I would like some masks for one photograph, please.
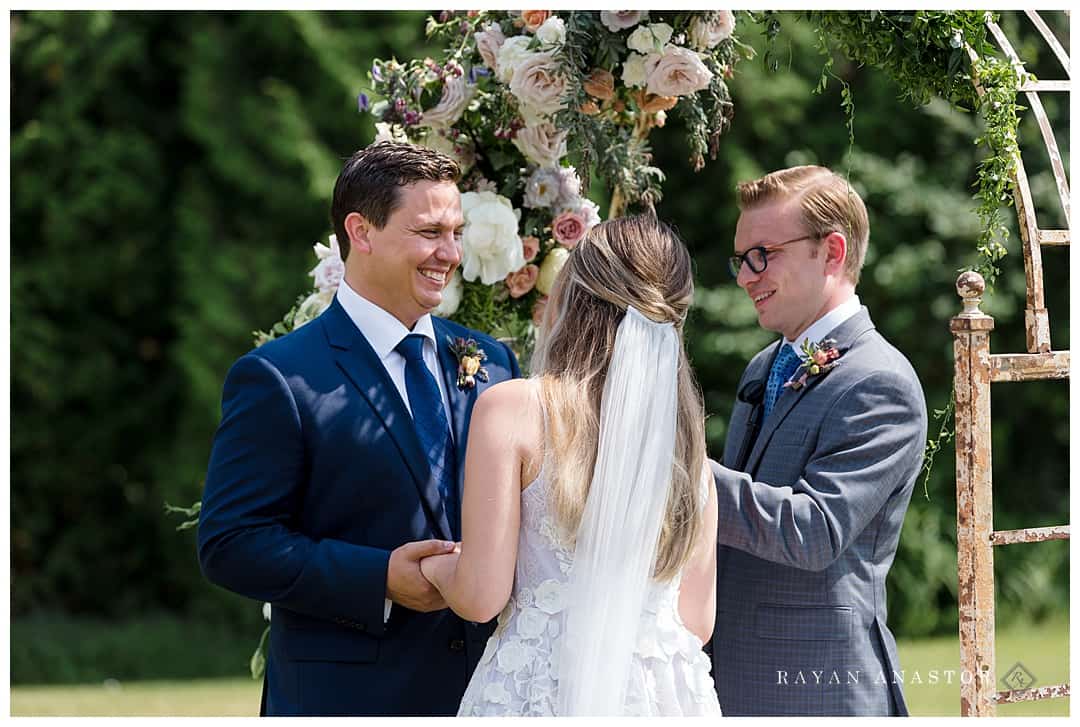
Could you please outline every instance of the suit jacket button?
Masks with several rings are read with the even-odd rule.
[[[452,639],[449,643],[449,649],[452,651],[463,651],[465,647],[465,643],[464,640],[458,639]]]

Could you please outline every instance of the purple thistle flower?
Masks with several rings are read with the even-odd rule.
[[[368,111],[370,105],[369,100],[367,95],[361,92],[358,97],[358,108],[361,113]]]

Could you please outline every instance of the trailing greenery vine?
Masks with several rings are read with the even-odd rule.
[[[819,49],[826,58],[815,93],[823,92],[830,77],[840,81],[850,149],[854,148],[854,101],[850,85],[833,72],[834,51],[861,65],[869,65],[886,73],[901,89],[901,97],[921,106],[937,95],[959,110],[980,114],[986,129],[973,142],[988,149],[988,155],[977,164],[974,198],[981,229],[976,246],[978,261],[973,267],[991,287],[1000,273],[997,263],[1006,255],[1008,234],[1001,207],[1012,202],[1015,169],[1019,153],[1017,141],[1020,109],[1015,99],[1023,79],[1012,65],[1001,58],[989,39],[987,23],[997,19],[991,12],[979,10],[945,11],[806,11],[803,17],[813,25]],[[944,408],[933,410],[934,419],[941,422],[936,438],[928,439],[924,457],[924,494],[929,498],[927,488],[936,453],[956,435],[950,426],[955,408],[954,395]],[[782,27],[775,12],[750,13],[766,37],[765,63],[772,71],[780,68],[774,48]]]

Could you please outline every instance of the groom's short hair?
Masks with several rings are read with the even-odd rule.
[[[377,229],[382,229],[400,202],[400,188],[421,181],[447,182],[456,183],[461,179],[461,169],[457,162],[449,156],[428,148],[409,144],[384,141],[375,143],[354,153],[347,161],[335,184],[331,206],[331,218],[343,261],[347,258],[350,245],[344,222],[346,216],[353,212],[359,213]]]
[[[746,210],[774,202],[796,198],[800,207],[802,220],[808,234],[823,237],[834,230],[843,233],[847,243],[847,256],[845,262],[845,275],[853,284],[857,284],[867,249],[869,233],[868,215],[863,201],[848,180],[825,167],[807,165],[778,170],[755,180],[738,184],[739,209]]]

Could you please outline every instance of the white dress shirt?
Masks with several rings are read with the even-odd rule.
[[[791,346],[797,352],[801,355],[803,343],[808,340],[816,344],[826,337],[831,331],[858,313],[861,309],[861,304],[857,295],[853,294],[850,298],[831,310],[808,327],[799,337],[796,341],[784,340],[784,344]]]
[[[448,423],[451,419],[446,387],[438,361],[435,335],[430,314],[426,314],[418,320],[411,331],[392,314],[355,292],[342,278],[336,296],[346,313],[372,347],[388,373],[407,408],[412,415],[405,379],[406,359],[394,349],[409,334],[422,334],[425,338],[423,353],[424,361],[437,383]],[[384,622],[388,620],[393,601],[385,599]]]

